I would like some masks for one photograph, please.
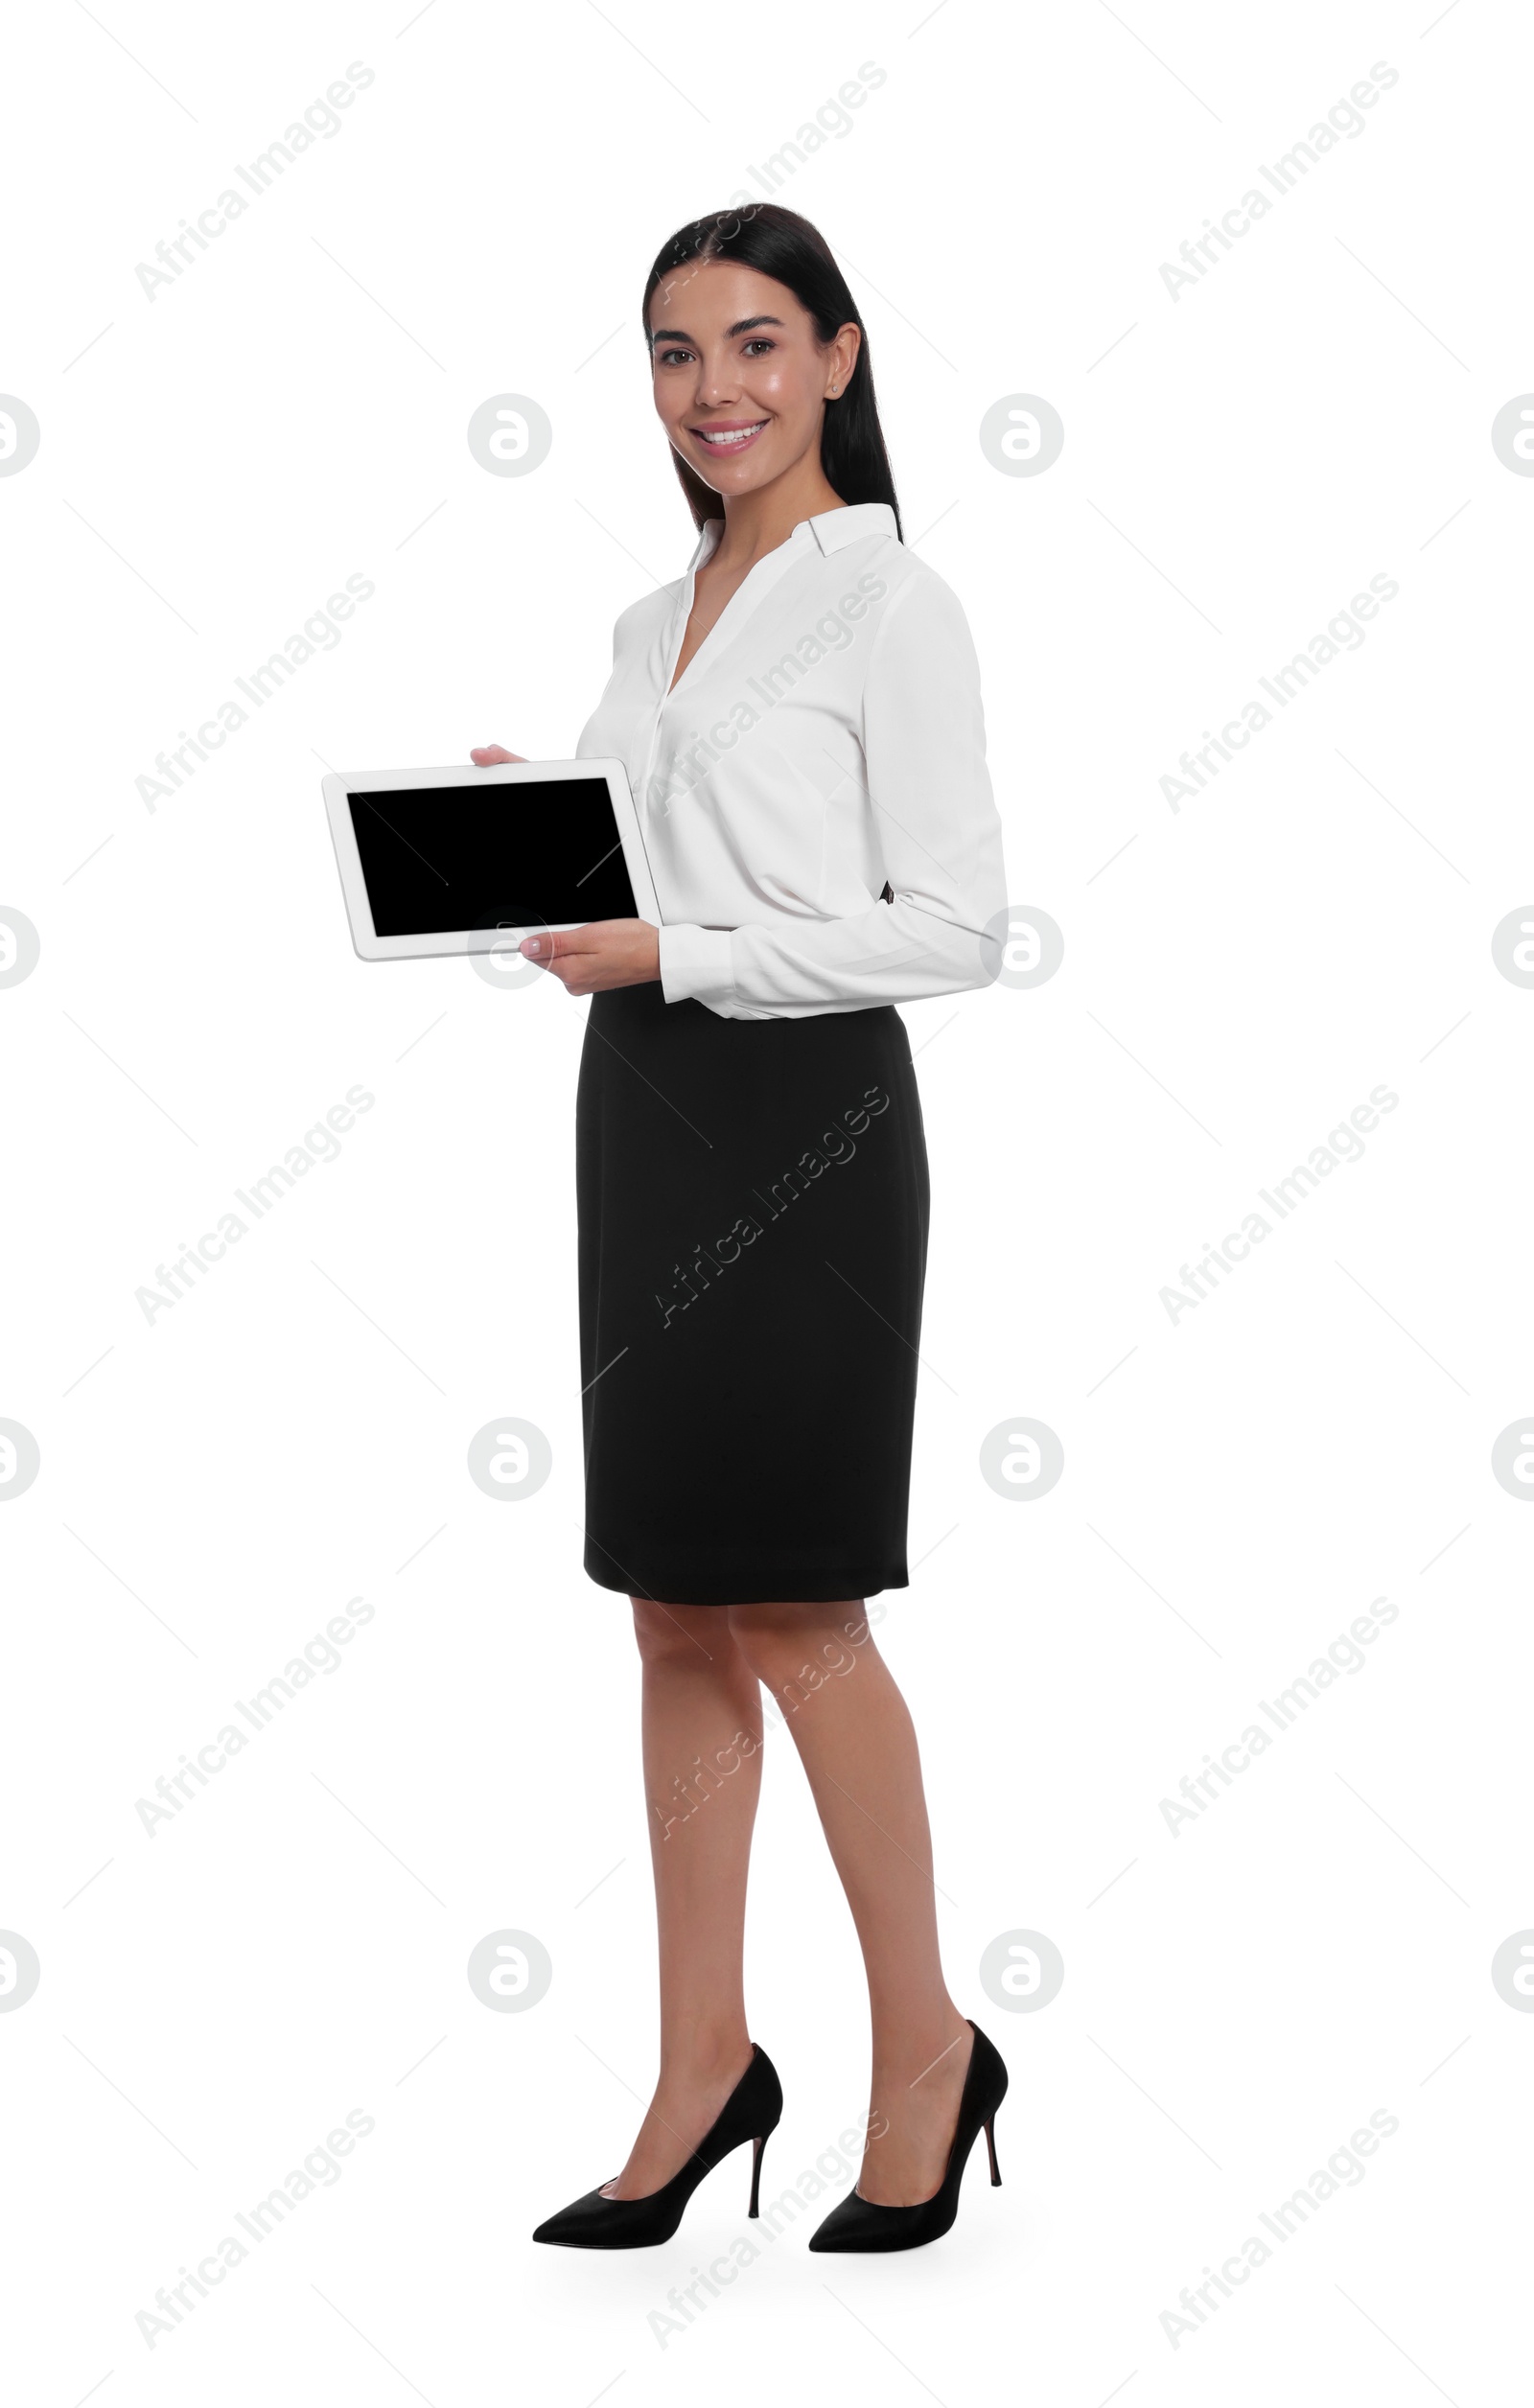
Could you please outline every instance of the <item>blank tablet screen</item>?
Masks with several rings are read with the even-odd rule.
[[[594,776],[352,793],[347,798],[376,934],[379,938],[569,923],[638,915],[606,779]]]

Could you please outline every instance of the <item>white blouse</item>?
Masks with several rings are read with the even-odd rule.
[[[724,521],[707,521],[686,576],[633,604],[616,622],[612,677],[577,745],[580,756],[621,757],[628,770],[662,915],[658,952],[666,1002],[694,998],[726,1019],[801,1018],[982,986],[993,976],[1000,953],[980,937],[1006,908],[1000,824],[988,770],[977,657],[961,605],[942,578],[900,544],[888,504],[841,506],[800,522],[783,544],[755,564],[670,692],[699,569],[718,546]]]

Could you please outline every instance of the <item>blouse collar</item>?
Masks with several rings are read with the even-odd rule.
[[[889,504],[872,502],[855,505],[843,505],[799,522],[779,549],[815,541],[823,554],[830,555],[851,543],[872,535],[897,536],[895,514]],[[705,521],[687,573],[701,567],[716,549],[724,532],[724,519],[720,517]]]

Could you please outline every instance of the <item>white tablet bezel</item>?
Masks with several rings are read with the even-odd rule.
[[[500,786],[601,776],[607,784],[639,917],[660,926],[659,905],[625,765],[616,758],[591,758],[569,760],[534,760],[478,768],[471,763],[462,766],[326,774],[321,784],[355,950],[363,961],[430,958],[491,952],[543,929],[545,923],[447,932],[426,932],[381,938],[375,930],[348,800],[350,794],[484,785]],[[587,924],[570,920],[551,925],[566,928]]]

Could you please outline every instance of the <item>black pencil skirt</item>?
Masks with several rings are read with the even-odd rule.
[[[591,1001],[577,1092],[576,1175],[586,1496],[585,1569],[597,1584],[639,1597],[686,1605],[856,1600],[907,1583],[906,1517],[929,1206],[928,1167],[906,1026],[893,1006],[800,1019],[728,1021],[693,1000],[668,1005],[654,982],[597,994]]]

